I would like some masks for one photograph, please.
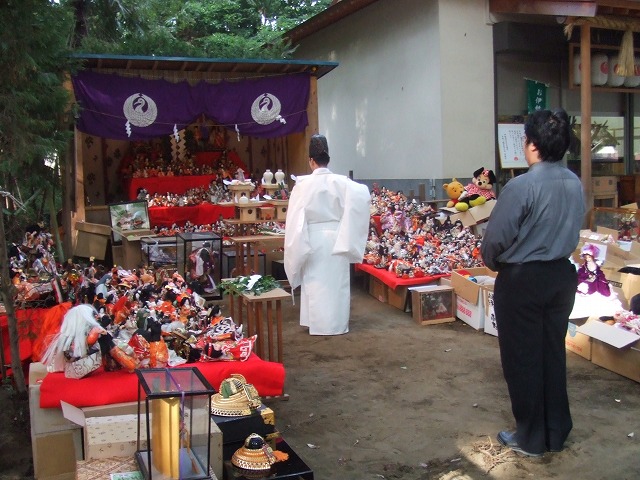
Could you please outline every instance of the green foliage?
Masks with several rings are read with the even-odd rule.
[[[215,0],[183,0],[66,0],[74,5],[77,17],[76,42],[80,51],[91,53],[170,56],[183,56],[219,58],[251,58],[278,59],[290,57],[294,49],[282,40],[281,34],[321,11],[329,5],[330,0]]]
[[[238,296],[244,293],[252,293],[257,296],[277,288],[280,288],[280,283],[273,277],[269,275],[266,276],[254,275],[250,277],[246,276],[240,276],[232,279],[224,280],[220,283],[220,288],[228,295]]]
[[[16,198],[25,200],[36,192],[43,192],[45,186],[59,190],[59,177],[56,170],[45,165],[45,159],[55,162],[66,149],[71,136],[72,114],[69,90],[64,86],[68,73],[74,70],[74,66],[69,60],[68,44],[73,25],[72,11],[62,5],[46,0],[9,0],[0,3],[0,57],[2,61],[0,72],[0,189],[9,192]],[[27,209],[19,214],[28,221],[34,221],[28,216],[36,214],[38,206],[42,211],[43,199],[41,195],[38,201],[28,202]]]

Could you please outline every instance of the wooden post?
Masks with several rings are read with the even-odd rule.
[[[587,212],[594,206],[592,182],[591,143],[592,94],[591,81],[591,55],[590,26],[586,24],[581,26],[581,33],[580,54],[582,69],[582,78],[580,91],[581,95],[581,132],[580,136],[581,140],[581,177],[585,198]]]

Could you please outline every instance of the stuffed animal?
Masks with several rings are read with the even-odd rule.
[[[487,200],[496,198],[495,194],[493,190],[493,185],[496,181],[496,177],[492,170],[486,169],[481,166],[478,170],[474,171],[472,182],[465,187],[466,194],[467,195],[471,195],[475,194],[483,196]],[[463,199],[465,194],[462,194]]]
[[[486,198],[478,194],[473,194],[469,195],[466,191],[465,188],[457,179],[453,178],[451,182],[444,184],[443,187],[447,193],[447,194],[450,199],[447,204],[447,207],[454,207],[457,211],[462,212],[466,211],[471,207],[480,205],[486,202]]]
[[[458,202],[460,197],[464,191],[464,186],[454,177],[451,182],[443,184],[443,188],[446,192],[449,199],[450,199],[447,204],[447,207],[454,207]]]

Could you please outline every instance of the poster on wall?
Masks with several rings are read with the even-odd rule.
[[[528,168],[525,158],[524,151],[524,124],[508,124],[498,124],[498,142],[501,166],[502,169],[513,169]]]

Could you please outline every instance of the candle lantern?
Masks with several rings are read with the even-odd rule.
[[[216,392],[196,367],[190,368],[172,368],[135,370],[139,380],[138,397],[138,419],[136,460],[145,480],[191,480],[210,479],[210,449],[211,421],[209,413],[211,408],[211,397]],[[146,427],[142,420],[142,415],[146,415]]]

